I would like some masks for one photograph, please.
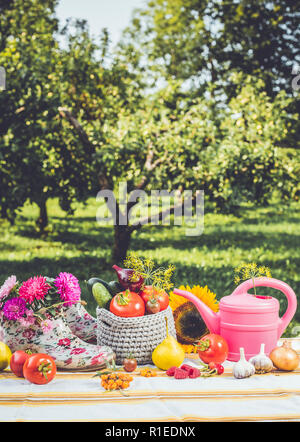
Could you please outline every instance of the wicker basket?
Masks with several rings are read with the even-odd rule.
[[[165,310],[155,314],[147,315],[140,317],[127,318],[119,317],[104,309],[97,307],[97,341],[98,345],[105,345],[111,347],[116,354],[116,363],[121,364],[126,357],[130,354],[135,358],[140,365],[152,363],[152,352],[166,337],[166,325],[165,316],[168,320],[168,330],[169,334],[176,338],[176,333],[174,320],[172,311],[170,307]]]

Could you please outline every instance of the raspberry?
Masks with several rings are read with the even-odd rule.
[[[183,364],[180,368],[183,370],[187,371],[188,373],[189,375],[190,373],[190,371],[193,370],[194,367],[191,366],[187,364]]]
[[[167,375],[170,376],[174,376],[175,371],[177,367],[175,366],[173,366],[169,368],[166,372]]]
[[[177,368],[175,369],[174,378],[177,379],[184,379],[188,377],[188,372],[185,370],[180,369],[182,368]]]
[[[192,367],[192,368],[189,372],[189,378],[196,378],[200,376],[201,374],[199,369],[198,368]]]

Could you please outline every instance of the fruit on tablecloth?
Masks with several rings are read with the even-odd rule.
[[[185,353],[182,347],[173,336],[169,335],[168,330],[168,323],[167,318],[165,318],[166,322],[166,337],[154,350],[152,354],[152,360],[155,365],[159,368],[163,370],[168,370],[170,367],[175,366],[179,367],[183,362],[185,357]]]
[[[166,372],[167,375],[170,376],[174,376],[175,371],[177,367],[173,366],[169,368]]]
[[[101,385],[104,389],[109,391],[116,390],[123,390],[128,388],[133,380],[133,377],[129,375],[121,373],[111,373],[109,374],[105,374],[101,375]]]
[[[24,379],[23,368],[25,362],[32,354],[33,353],[29,350],[25,351],[21,350],[16,350],[12,355],[10,361],[10,368],[13,373],[18,377],[23,377]]]
[[[110,312],[117,316],[126,317],[136,317],[143,316],[145,312],[145,307],[144,303],[142,299],[138,294],[127,289],[127,290],[119,293],[112,298],[110,305]]]
[[[121,392],[125,389],[129,387],[131,382],[133,381],[133,377],[128,374],[116,372],[118,371],[114,360],[111,362],[107,362],[106,368],[96,373],[93,377],[99,376],[101,380],[101,386],[106,390],[110,391],[114,390],[118,390]]]
[[[194,367],[192,367],[189,371],[189,378],[196,378],[200,376],[201,374],[200,370],[198,368]]]
[[[56,365],[54,359],[50,356],[46,354],[41,353],[37,353],[30,356],[25,362],[23,368],[23,372],[25,379],[32,383],[40,385],[48,383],[53,380],[56,374]]]
[[[140,374],[141,376],[146,377],[156,377],[157,375],[157,373],[149,368],[150,367],[143,367],[145,368],[141,369]]]
[[[190,378],[195,378],[200,376],[200,370],[197,368],[187,364],[183,364],[180,368],[183,370],[187,371]]]
[[[0,371],[3,370],[8,367],[12,354],[11,350],[10,349],[4,342],[0,342]]]
[[[180,368],[176,368],[174,374],[174,378],[177,379],[185,379],[189,377],[189,374],[187,370],[184,370]]]
[[[288,371],[293,371],[298,367],[300,359],[296,351],[291,348],[291,344],[286,339],[282,345],[273,349],[269,355],[269,357],[273,363],[275,367],[281,370]]]
[[[201,376],[206,377],[211,376],[215,374],[222,374],[224,370],[224,367],[220,364],[215,364],[214,368],[210,368],[207,364],[202,364],[202,365],[201,369],[192,366],[188,364],[183,364],[179,367],[172,366],[168,371],[167,369],[166,374],[169,376],[173,376],[177,379],[183,379],[188,377],[192,379],[193,379],[197,378]],[[186,372],[186,376],[182,374],[182,371]]]
[[[218,363],[223,363],[226,359],[228,355],[228,345],[226,341],[221,335],[211,333],[206,335],[201,338],[197,345],[199,357],[205,363],[213,362]]]
[[[133,372],[137,367],[137,360],[130,355],[128,357],[124,359],[123,363],[123,367],[125,371],[129,372]]]

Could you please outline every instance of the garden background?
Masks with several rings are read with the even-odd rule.
[[[175,285],[206,285],[220,298],[234,290],[234,268],[243,262],[253,262],[270,267],[273,276],[290,284],[299,298],[300,288],[299,176],[300,170],[298,66],[300,62],[300,23],[299,2],[284,0],[265,1],[257,0],[149,0],[134,12],[117,45],[111,43],[109,31],[104,28],[95,37],[84,19],[58,20],[58,0],[0,0],[0,65],[6,70],[6,88],[0,91],[0,284],[13,273],[22,281],[34,275],[56,276],[61,271],[71,272],[79,278],[89,312],[95,313],[95,302],[86,289],[84,281],[95,275],[107,281],[115,279],[112,263],[121,262],[129,249],[152,258],[160,265],[176,265]],[[183,226],[166,225],[116,226],[99,225],[96,221],[97,210],[106,211],[105,202],[95,200],[98,190],[115,190],[120,182],[126,182],[129,190],[139,189],[148,192],[154,189],[205,191],[205,224],[203,235],[187,237]],[[299,309],[286,335],[299,334],[295,327],[300,321]],[[284,297],[279,295],[282,312],[286,306]]]

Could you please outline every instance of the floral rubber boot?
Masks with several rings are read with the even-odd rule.
[[[66,321],[73,334],[75,335],[84,341],[89,343],[96,344],[97,342],[97,319],[87,312],[87,311],[81,301],[68,307],[64,307]]]
[[[29,349],[34,352],[45,353],[51,356],[55,361],[57,368],[62,370],[79,371],[94,371],[103,368],[115,358],[115,354],[110,347],[94,345],[83,341],[72,333],[64,318],[58,317],[44,321],[44,328],[42,328],[38,323],[25,327],[14,321],[9,321],[2,317],[1,319],[2,335],[3,340],[13,352],[17,350],[25,350]],[[45,328],[47,321],[49,325],[48,329]]]

